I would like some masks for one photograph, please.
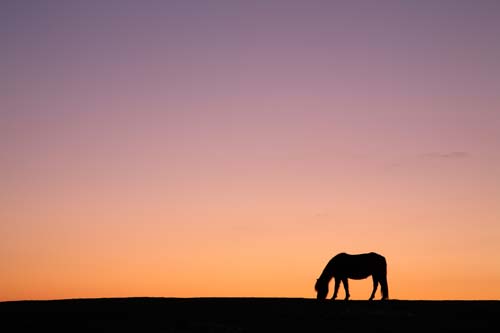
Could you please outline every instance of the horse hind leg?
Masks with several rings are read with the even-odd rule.
[[[388,287],[387,278],[385,275],[380,281],[382,296],[381,300],[385,300],[389,299],[389,292]]]
[[[372,276],[373,282],[373,289],[371,295],[369,299],[370,301],[373,300],[374,297],[376,293],[379,282],[377,278],[374,276]]]

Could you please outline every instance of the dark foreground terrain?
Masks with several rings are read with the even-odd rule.
[[[91,332],[231,332],[273,332],[288,331],[311,332],[473,332],[500,331],[500,301],[347,301],[331,301],[319,302],[313,299],[277,298],[114,298],[104,299],[77,299],[46,301],[28,301],[0,302],[0,321],[3,332],[65,331],[69,332],[79,330]]]

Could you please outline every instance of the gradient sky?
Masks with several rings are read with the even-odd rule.
[[[500,299],[500,1],[185,1],[43,1],[3,0],[0,5],[0,300],[151,296],[194,297],[202,296],[315,297],[314,282],[330,258],[338,252],[379,252],[387,258],[390,297],[400,299]],[[368,299],[371,289],[371,279],[350,282],[352,299]]]

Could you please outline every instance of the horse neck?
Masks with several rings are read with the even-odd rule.
[[[324,281],[327,283],[334,277],[332,276],[334,276],[332,267],[326,266],[319,278],[319,280]]]

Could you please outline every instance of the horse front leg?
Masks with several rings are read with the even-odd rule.
[[[348,288],[348,278],[344,278],[343,277],[342,282],[344,286],[345,292],[345,300],[348,300],[350,296]]]
[[[335,282],[334,291],[332,298],[332,300],[335,300],[337,297],[338,291],[340,284],[341,280],[339,278],[335,278]]]

